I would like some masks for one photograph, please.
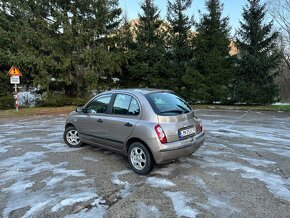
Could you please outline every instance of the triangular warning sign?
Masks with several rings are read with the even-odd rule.
[[[9,71],[8,74],[11,76],[22,76],[22,74],[19,69],[13,66],[12,66]]]

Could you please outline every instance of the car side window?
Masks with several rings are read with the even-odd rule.
[[[105,96],[100,96],[95,99],[90,103],[86,109],[87,109],[87,113],[106,113],[109,106],[109,105],[112,95],[103,95]]]
[[[140,113],[140,109],[136,99],[131,96],[123,94],[117,94],[113,107],[113,114],[124,115],[137,115]]]
[[[121,94],[117,94],[113,107],[113,114],[117,114],[126,115],[128,114],[128,111],[131,100],[132,97],[128,95]]]
[[[140,110],[139,105],[136,99],[132,97],[131,103],[129,109],[128,114],[131,115],[138,115],[140,114]]]

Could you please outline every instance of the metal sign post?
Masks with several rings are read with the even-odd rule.
[[[14,84],[14,93],[15,103],[16,111],[20,110],[19,109],[18,93],[17,88],[17,84],[20,84],[20,76],[22,76],[22,75],[19,69],[15,67],[11,67],[11,68],[8,73],[10,76],[10,83],[13,84]]]
[[[18,109],[19,107],[18,98],[17,85],[16,83],[14,87],[15,89],[15,97],[14,95],[15,99],[15,103],[16,111],[20,110]]]

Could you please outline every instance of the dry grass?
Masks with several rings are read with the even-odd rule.
[[[2,110],[0,112],[0,119],[3,118],[23,117],[29,116],[48,115],[52,115],[67,114],[74,110],[75,110],[76,107],[74,106],[67,106],[63,107],[42,107],[24,108],[20,108],[19,111],[16,111],[16,109]]]

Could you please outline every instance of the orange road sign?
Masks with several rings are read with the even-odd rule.
[[[8,74],[11,76],[22,76],[22,74],[19,69],[13,66],[12,66],[9,71]]]

